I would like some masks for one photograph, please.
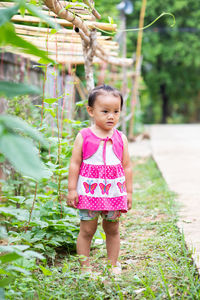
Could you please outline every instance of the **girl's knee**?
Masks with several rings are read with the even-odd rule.
[[[84,222],[82,225],[81,223],[80,230],[80,234],[85,238],[89,238],[89,239],[93,237],[95,233],[97,228],[97,224],[90,224],[91,221],[85,221]],[[86,222],[88,223],[84,223]]]
[[[104,220],[103,223],[103,228],[105,232],[105,234],[112,235],[118,235],[119,233],[119,222],[113,222]]]

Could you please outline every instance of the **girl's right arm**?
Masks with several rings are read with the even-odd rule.
[[[72,207],[76,208],[78,201],[77,185],[80,168],[80,166],[82,162],[82,151],[83,139],[81,134],[79,132],[75,140],[71,158],[70,162],[68,180],[68,189],[67,204]]]

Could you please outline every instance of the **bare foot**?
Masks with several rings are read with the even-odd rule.
[[[112,269],[112,273],[115,277],[115,275],[120,275],[122,271],[121,266],[122,265],[118,262],[117,261],[116,266],[113,266]]]

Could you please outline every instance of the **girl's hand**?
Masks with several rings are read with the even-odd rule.
[[[78,194],[76,190],[73,190],[69,191],[67,198],[67,204],[68,206],[76,208],[76,207],[78,203]]]
[[[127,193],[127,203],[128,209],[129,211],[132,207],[132,193]]]

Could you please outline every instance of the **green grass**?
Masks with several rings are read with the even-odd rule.
[[[93,248],[91,256],[93,266],[96,270],[101,271],[101,275],[96,279],[79,273],[79,266],[77,257],[72,255],[67,257],[62,254],[55,262],[53,266],[46,266],[45,268],[50,271],[48,276],[39,270],[35,270],[32,276],[20,277],[7,289],[6,293],[7,299],[106,299],[200,299],[200,283],[198,274],[191,258],[191,253],[186,249],[185,244],[184,237],[179,231],[177,227],[177,212],[178,208],[175,202],[175,195],[169,190],[158,169],[155,163],[152,159],[136,159],[134,162],[134,185],[133,208],[127,215],[123,217],[121,224],[121,248],[120,259],[123,268],[123,272],[121,278],[115,279],[109,275],[109,268],[106,267],[105,261],[106,253],[104,244]]]

